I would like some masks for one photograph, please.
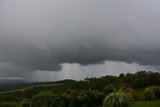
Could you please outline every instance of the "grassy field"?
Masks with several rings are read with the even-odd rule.
[[[129,103],[129,107],[160,107],[160,100],[156,101],[139,101],[131,102]]]

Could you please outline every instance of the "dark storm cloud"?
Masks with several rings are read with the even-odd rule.
[[[78,63],[82,65],[101,63],[106,60],[117,61],[121,61],[129,63],[135,62],[144,65],[153,65],[155,66],[160,65],[160,28],[160,0],[87,0],[19,0],[0,0],[0,54],[1,72],[8,72],[11,76],[13,72],[44,70],[56,71],[61,69],[61,63]]]

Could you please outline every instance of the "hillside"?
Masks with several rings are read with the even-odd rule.
[[[113,92],[121,90],[122,91],[131,94],[130,96],[132,96],[127,100],[134,101],[139,100],[143,100],[142,95],[144,89],[145,91],[146,87],[151,87],[160,86],[160,73],[158,72],[153,72],[149,71],[149,72],[144,71],[140,71],[134,74],[129,73],[125,74],[121,74],[118,76],[114,76],[108,75],[103,77],[97,78],[87,78],[82,81],[66,80],[54,82],[48,82],[30,83],[16,84],[3,88],[0,93],[0,101],[1,103],[6,102],[11,102],[20,103],[27,99],[27,101],[33,100],[34,97],[40,94],[40,95],[46,93],[48,95],[52,94],[56,96],[56,101],[61,99],[65,99],[68,103],[73,100],[77,100],[80,104],[85,102],[89,97],[90,101],[89,103],[88,101],[88,106],[93,103],[93,105],[102,105],[103,99],[108,95]],[[160,92],[155,94],[159,100],[160,97]]]

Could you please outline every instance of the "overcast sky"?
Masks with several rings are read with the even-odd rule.
[[[134,72],[141,70],[160,70],[160,0],[0,0],[0,79],[22,79],[34,81],[48,81],[66,79],[83,79],[86,77],[97,77],[107,75],[117,75],[121,73]]]

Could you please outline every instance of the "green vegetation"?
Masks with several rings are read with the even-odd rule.
[[[31,107],[54,107],[59,106],[57,104],[59,103],[56,102],[57,96],[50,92],[43,92],[37,95],[34,95],[30,101],[30,103]]]
[[[54,82],[36,83],[25,83],[16,85],[16,83],[11,85],[11,87],[8,85],[4,87],[0,85],[0,89],[2,89],[0,93],[0,107],[56,107],[101,107],[103,102],[103,107],[127,107],[127,102],[129,101],[128,107],[148,107],[144,105],[156,105],[154,106],[159,105],[160,95],[160,73],[156,72],[152,72],[140,71],[134,74],[129,73],[125,74],[121,74],[118,76],[114,76],[108,75],[103,77],[97,78],[86,78],[86,79],[82,81],[66,80]]]
[[[0,105],[0,107],[21,107],[19,106],[21,105],[16,102],[1,102]]]
[[[159,107],[160,105],[160,100],[156,101],[140,101],[130,102],[128,107]]]
[[[103,102],[103,107],[127,107],[128,105],[127,97],[125,93],[121,92],[116,92],[112,93],[105,98]]]
[[[152,91],[150,87],[149,87],[145,89],[144,90],[142,94],[143,99],[147,101],[154,100],[155,99],[155,95],[153,91],[153,89]]]

